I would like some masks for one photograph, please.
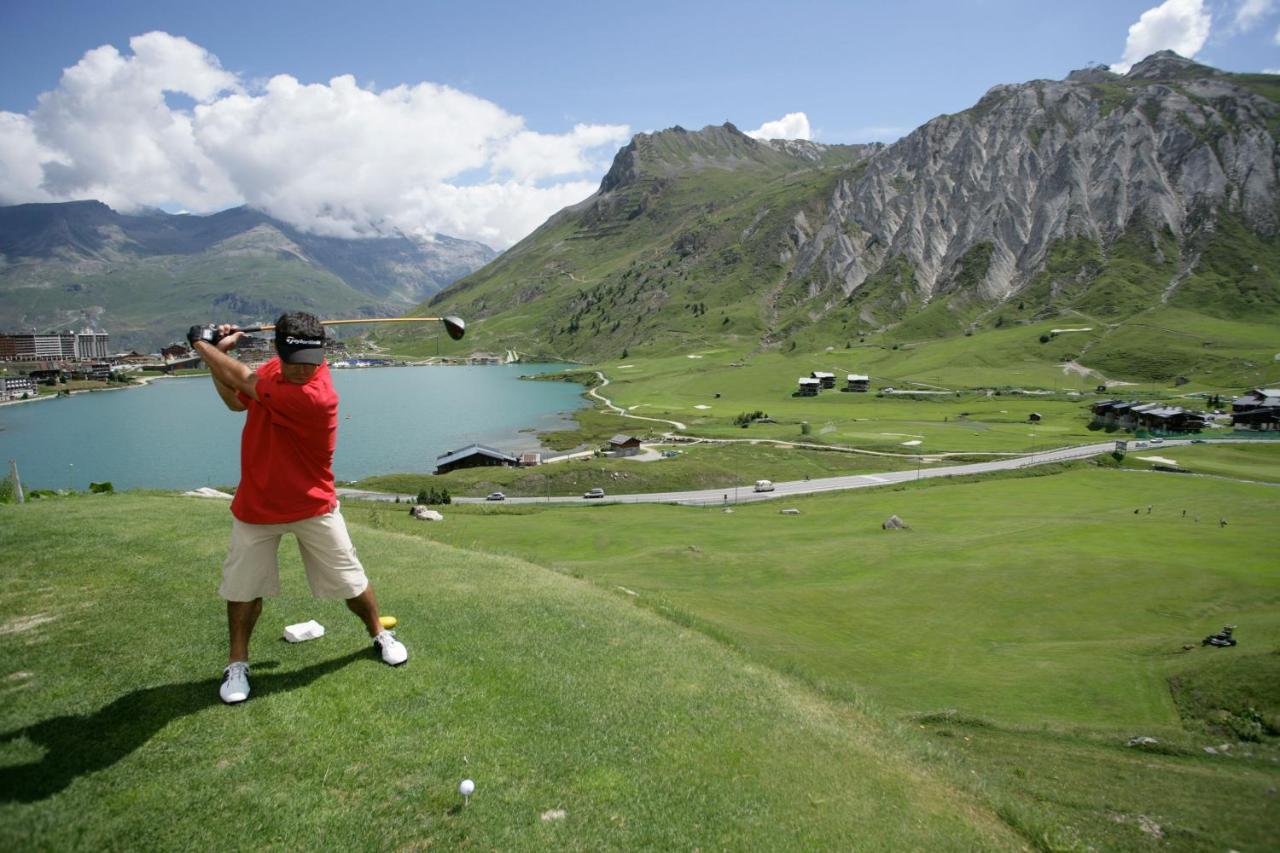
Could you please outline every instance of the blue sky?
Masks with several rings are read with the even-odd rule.
[[[371,233],[388,228],[455,233],[504,247],[596,184],[615,150],[634,132],[732,121],[742,129],[833,143],[894,139],[936,115],[965,109],[994,84],[1057,77],[1090,63],[1121,63],[1130,52],[1170,47],[1228,71],[1280,69],[1280,3],[1275,0],[1077,0],[1069,3],[998,0],[867,2],[694,2],[310,2],[78,2],[5,0],[0,12],[0,202],[47,201],[93,194],[120,208],[146,204],[204,212],[247,200],[296,223],[335,233]],[[170,39],[147,42],[139,54],[130,40],[157,31]],[[312,174],[284,162],[292,153],[311,158]],[[329,85],[347,74],[352,91]],[[125,119],[146,114],[146,127]]]

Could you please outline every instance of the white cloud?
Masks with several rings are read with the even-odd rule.
[[[1210,34],[1211,17],[1202,0],[1166,0],[1166,2],[1143,13],[1137,22],[1130,26],[1122,61],[1111,66],[1111,70],[1121,74],[1127,73],[1136,62],[1155,52],[1168,49],[1191,59],[1202,49]]]
[[[1275,4],[1275,0],[1241,0],[1233,19],[1231,26],[1232,33],[1242,33],[1251,30],[1266,16],[1271,13]]]
[[[142,205],[166,205],[204,212],[246,202],[304,229],[344,236],[384,233],[393,229],[429,236],[438,231],[504,248],[530,232],[555,211],[592,193],[613,152],[630,135],[627,126],[578,124],[565,134],[539,134],[496,104],[448,87],[427,82],[377,91],[343,75],[323,84],[306,84],[282,74],[250,89],[202,48],[184,39],[156,32],[130,39],[131,57],[108,45],[89,51],[27,115],[0,112],[0,203],[97,198],[124,211]],[[187,110],[166,101],[166,92],[185,96],[195,103]]]
[[[804,112],[787,113],[778,120],[766,122],[759,128],[746,132],[747,136],[758,139],[798,139],[807,140],[811,139],[811,132],[808,118]]]

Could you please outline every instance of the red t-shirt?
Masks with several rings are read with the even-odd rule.
[[[284,379],[278,357],[257,369],[256,400],[241,393],[237,398],[248,407],[241,443],[241,478],[230,510],[242,522],[257,524],[280,524],[314,517],[331,511],[337,497],[331,466],[336,442],[338,399],[327,364],[322,364],[305,385],[293,384]]]

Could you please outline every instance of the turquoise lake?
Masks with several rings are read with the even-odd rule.
[[[24,488],[86,490],[90,481],[111,481],[116,489],[139,488],[187,489],[203,486],[235,485],[239,478],[239,439],[244,415],[226,410],[207,376],[159,379],[143,387],[83,394],[0,407],[0,478],[8,472],[8,460],[16,459]],[[521,381],[519,376],[560,370],[564,365],[510,365],[500,366],[413,367],[333,370],[334,384],[340,396],[339,433],[333,473],[339,482],[393,472],[432,472],[437,456],[474,442],[514,451],[538,448],[535,433],[569,425],[573,413],[585,404],[577,383]]]

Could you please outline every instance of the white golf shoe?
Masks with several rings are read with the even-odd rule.
[[[380,652],[383,661],[392,666],[398,666],[406,662],[408,658],[408,653],[406,648],[401,642],[397,640],[392,632],[388,630],[383,630],[372,640]]]
[[[243,661],[235,661],[226,667],[220,689],[220,696],[223,702],[229,704],[239,704],[248,698],[250,691],[248,679],[249,669],[248,663]]]

